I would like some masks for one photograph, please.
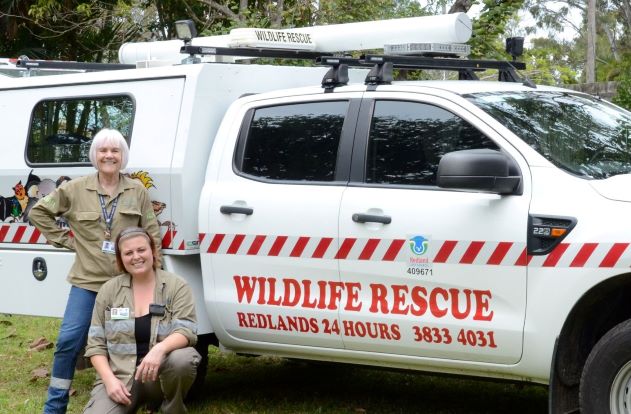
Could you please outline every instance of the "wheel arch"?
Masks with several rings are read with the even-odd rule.
[[[555,345],[550,377],[549,413],[564,413],[579,412],[579,388],[582,371],[588,356],[594,346],[608,331],[619,323],[631,318],[631,273],[625,273],[603,281],[586,292],[574,306],[565,321]]]

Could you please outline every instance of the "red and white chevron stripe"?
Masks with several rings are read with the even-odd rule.
[[[202,234],[200,241],[200,249],[208,253],[217,254],[253,255],[262,256],[325,259],[358,260],[400,261],[404,259],[404,254],[401,253],[406,240],[360,239],[348,238],[341,240],[325,237],[246,235],[240,234],[232,235],[220,234],[206,235]]]
[[[32,244],[46,244],[46,239],[35,227],[27,224],[4,224],[0,226],[0,243]]]
[[[181,241],[177,239],[178,231],[169,228],[165,226],[161,226],[160,229],[161,229],[162,245],[162,249],[173,249],[176,243],[181,242],[180,250],[184,250],[184,242],[182,239]]]
[[[39,231],[36,227],[23,223],[7,223],[0,226],[0,243],[25,244],[41,244],[43,245],[47,243],[46,239]],[[178,231],[174,230],[170,230],[166,227],[161,227],[162,243],[162,249],[169,249],[185,250],[184,240],[178,236]]]
[[[473,265],[585,268],[631,268],[631,252],[630,243],[625,242],[611,243],[561,243],[551,253],[541,256],[527,256],[525,243],[451,240],[442,241],[430,240],[429,250],[426,255],[430,263]],[[366,239],[273,235],[215,234],[200,233],[199,238],[201,253],[236,255],[323,259],[398,262],[407,262],[410,256],[407,239]],[[46,240],[36,228],[27,224],[12,223],[0,225],[0,243],[27,244],[46,244]],[[178,235],[178,230],[162,227],[162,249],[186,250],[184,239]]]
[[[631,250],[628,243],[562,243],[549,254],[541,256],[527,256],[525,243],[504,242],[448,240],[444,241],[430,240],[429,250],[426,255],[430,263],[473,265],[508,266],[594,268],[631,268]],[[383,261],[407,262],[410,256],[407,239],[358,239],[352,238],[338,239],[325,237],[252,235],[238,234],[202,234],[200,236],[200,252],[215,254],[296,258]]]

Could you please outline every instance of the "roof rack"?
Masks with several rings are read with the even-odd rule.
[[[194,46],[189,45],[181,47],[181,53],[192,55],[215,55],[258,58],[276,58],[309,60],[314,59],[318,65],[331,66],[335,69],[326,73],[322,85],[327,90],[344,84],[348,77],[344,75],[340,76],[336,75],[336,71],[343,71],[342,67],[371,67],[376,68],[367,76],[366,84],[378,84],[389,83],[393,80],[388,73],[392,68],[412,70],[442,70],[458,72],[460,80],[478,80],[476,73],[489,69],[498,70],[498,80],[509,82],[523,82],[522,78],[518,75],[517,71],[527,68],[524,62],[470,59],[439,57],[387,55],[364,55],[359,58],[353,58],[349,56],[340,56],[324,55],[320,52],[296,50],[258,48],[235,48]],[[382,65],[387,63],[388,67],[384,69]]]
[[[19,58],[16,63],[16,67],[20,68],[29,69],[57,70],[80,71],[94,71],[117,70],[136,68],[136,65],[113,63],[94,63],[86,62],[64,61],[33,60],[29,59]]]
[[[137,68],[137,65],[112,63],[96,63],[69,61],[49,60],[32,60],[25,56],[17,58],[0,58],[0,75],[4,75],[12,78],[50,75],[54,75],[74,73],[81,73],[97,71],[104,71]]]
[[[427,69],[458,71],[460,80],[479,80],[475,73],[489,69],[499,70],[498,80],[509,82],[522,82],[521,78],[517,73],[517,69],[524,70],[527,66],[522,62],[517,62],[471,59],[447,58],[439,58],[418,56],[376,55],[367,55],[363,57],[364,64],[375,65],[382,64],[387,62],[392,63],[393,67],[398,69],[429,70]]]
[[[436,57],[416,56],[380,55],[365,55],[359,58],[355,58],[328,56],[321,56],[315,61],[321,65],[326,65],[345,64],[349,66],[361,67],[379,65],[387,62],[392,63],[393,68],[420,70],[426,69],[459,71],[468,75],[461,79],[478,79],[474,72],[483,71],[489,69],[495,69],[501,72],[506,72],[500,80],[518,82],[520,77],[516,74],[516,69],[523,70],[527,67],[524,62],[517,62],[469,59]]]

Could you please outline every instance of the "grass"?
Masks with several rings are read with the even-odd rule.
[[[430,414],[465,413],[545,413],[547,409],[547,389],[540,386],[439,377],[406,372],[400,372],[335,364],[307,363],[267,357],[254,358],[220,353],[212,347],[204,396],[188,405],[190,414],[202,414],[328,413],[426,413]],[[0,315],[0,413],[40,413],[45,399],[49,378],[32,378],[35,369],[51,369],[53,348],[40,351],[29,351],[29,344],[40,336],[54,342],[60,323],[59,319],[18,316]],[[88,398],[94,376],[93,368],[76,372],[68,413],[80,413]]]

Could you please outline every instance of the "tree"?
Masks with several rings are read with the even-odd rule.
[[[532,47],[525,52],[524,59],[527,65],[525,74],[529,79],[538,84],[561,86],[561,85],[577,83],[577,73],[574,68],[583,61],[584,54],[580,53],[576,54],[576,49],[573,42],[565,41],[559,41],[549,38],[536,38],[532,40]]]
[[[586,79],[587,83],[595,83],[595,64],[596,54],[595,50],[596,44],[596,0],[588,0],[587,3],[587,41],[586,66],[585,64]]]
[[[611,1],[599,0],[577,0],[551,1],[527,0],[525,6],[535,18],[537,27],[547,29],[554,33],[562,30],[564,26],[570,26],[576,31],[575,46],[585,50],[585,57],[583,63],[574,68],[586,79],[591,79],[591,64],[594,69],[594,81],[612,80],[621,74],[620,68],[623,55],[631,50],[631,5],[629,0],[615,0]],[[577,12],[584,18],[577,23],[570,17]],[[555,8],[553,4],[562,5]]]
[[[474,2],[471,0],[456,0],[447,13],[451,13],[464,12],[464,13],[468,12]]]
[[[504,48],[501,39],[505,34],[508,23],[515,18],[518,12],[524,3],[524,0],[483,0],[483,7],[479,18],[474,21],[473,28],[473,36],[470,42],[473,56],[480,57],[498,56]]]
[[[137,27],[129,18],[125,4],[116,0],[104,1],[62,1],[56,0],[8,1],[4,0],[0,17],[0,26],[7,28],[8,41],[0,46],[0,55],[15,56],[25,54],[32,58],[93,61],[114,60],[116,55],[117,45],[129,39],[134,39],[137,33]]]

